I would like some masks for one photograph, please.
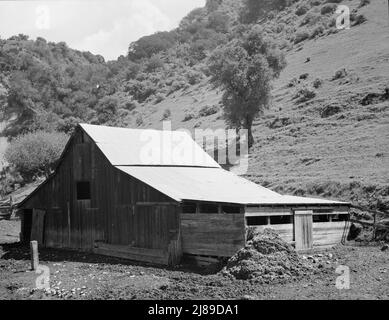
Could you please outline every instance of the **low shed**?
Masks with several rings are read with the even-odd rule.
[[[334,245],[341,242],[348,218],[350,205],[342,202],[288,196],[284,196],[237,176],[223,169],[184,132],[174,131],[138,130],[81,124],[76,129],[65,149],[54,173],[19,205],[22,218],[21,241],[37,240],[41,246],[89,251],[101,254],[166,265],[177,265],[184,255],[194,257],[229,257],[245,245],[247,225],[262,229],[269,228],[277,230],[284,239],[294,245],[298,251]]]

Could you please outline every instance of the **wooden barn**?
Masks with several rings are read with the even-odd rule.
[[[237,176],[223,169],[184,132],[174,131],[138,130],[81,124],[76,129],[64,151],[54,173],[18,206],[22,218],[21,241],[37,240],[41,246],[94,252],[100,254],[165,265],[177,265],[184,256],[198,259],[229,257],[245,245],[247,225],[262,229],[269,228],[277,230],[284,239],[294,245],[297,250],[308,250],[339,244],[345,232],[350,208],[348,203],[281,195]]]

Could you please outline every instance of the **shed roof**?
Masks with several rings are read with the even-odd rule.
[[[167,195],[177,201],[184,201],[182,200],[228,203],[234,204],[257,205],[340,205],[347,203],[318,199],[284,196],[251,182],[221,168],[170,167],[162,167],[154,166],[146,167],[124,166],[117,166],[118,169],[140,180]]]
[[[136,166],[175,166],[220,168],[219,164],[209,155],[192,139],[188,133],[181,131],[163,131],[144,129],[133,129],[81,124],[82,129],[90,136],[113,166],[127,166],[131,165]]]

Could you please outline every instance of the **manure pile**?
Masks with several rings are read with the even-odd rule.
[[[268,282],[278,280],[288,280],[308,274],[312,269],[309,263],[300,258],[292,246],[280,238],[277,233],[269,229],[261,233],[254,233],[247,243],[246,247],[237,252],[234,256],[229,259],[226,265],[221,272],[222,275],[242,280],[255,280],[261,282]]]

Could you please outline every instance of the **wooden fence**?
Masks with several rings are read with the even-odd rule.
[[[0,220],[4,220],[2,219],[8,220],[11,218],[13,210],[13,204],[12,197],[8,198],[10,199],[0,201]]]

